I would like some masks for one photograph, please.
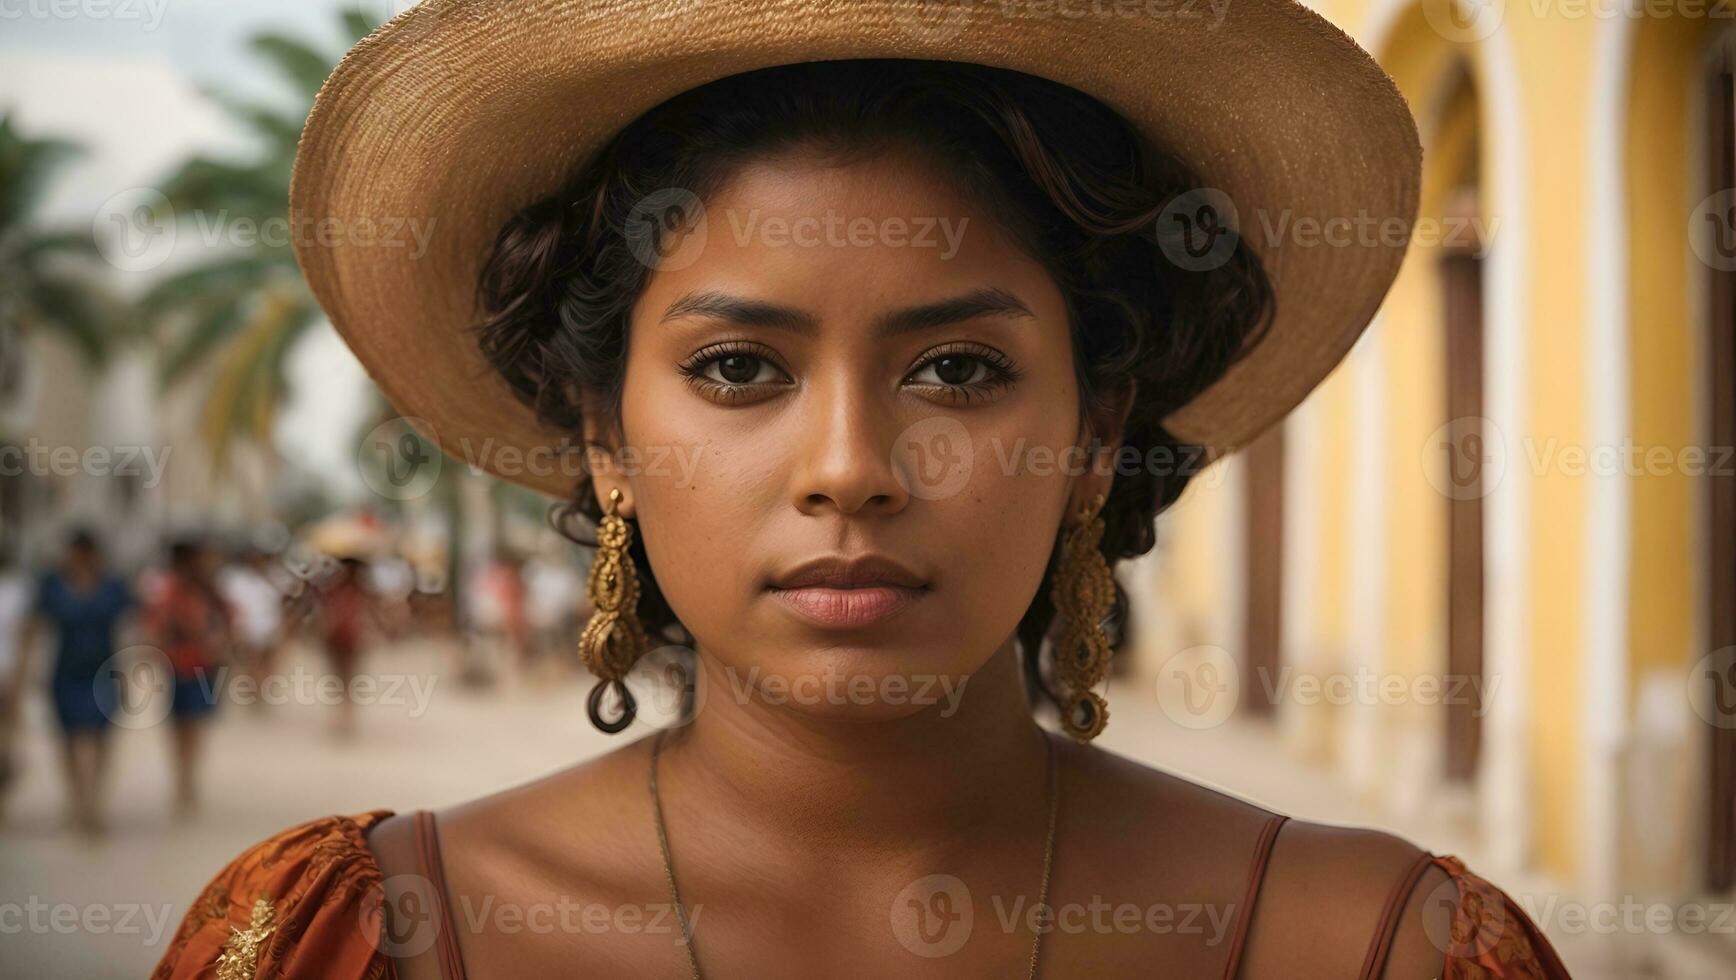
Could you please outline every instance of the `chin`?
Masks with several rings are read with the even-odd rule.
[[[822,639],[778,643],[779,654],[770,658],[721,663],[722,676],[712,678],[711,699],[721,695],[738,701],[751,697],[766,706],[816,719],[873,722],[898,720],[934,711],[948,718],[956,714],[969,686],[970,674],[982,666],[982,658],[960,663],[958,646],[928,642],[918,645],[892,640],[841,637],[835,643]],[[716,690],[719,682],[728,690]]]

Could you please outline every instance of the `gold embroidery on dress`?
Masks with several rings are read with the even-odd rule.
[[[252,909],[249,928],[245,930],[232,927],[232,934],[224,944],[222,953],[216,963],[216,980],[252,980],[256,975],[258,958],[266,940],[275,929],[275,910],[268,898],[258,897]]]

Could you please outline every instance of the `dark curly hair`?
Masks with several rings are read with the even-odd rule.
[[[1020,72],[964,63],[901,59],[864,59],[792,64],[733,75],[687,91],[642,114],[596,153],[558,193],[529,205],[506,222],[486,259],[479,285],[479,342],[488,359],[546,426],[582,438],[581,393],[619,438],[629,316],[651,273],[631,235],[646,233],[642,202],[654,192],[678,187],[705,202],[748,161],[783,150],[814,147],[845,163],[895,149],[916,149],[1051,275],[1068,303],[1081,411],[1091,418],[1136,386],[1137,396],[1123,428],[1114,481],[1104,506],[1101,548],[1108,562],[1143,555],[1155,545],[1154,517],[1175,501],[1205,456],[1203,447],[1179,444],[1161,422],[1217,379],[1262,337],[1274,311],[1270,282],[1257,256],[1238,238],[1222,262],[1178,264],[1170,260],[1181,231],[1165,209],[1181,195],[1202,191],[1201,181],[1178,157],[1146,142],[1122,116],[1080,90]],[[1049,596],[1050,571],[1016,630],[1032,699],[1055,697],[1039,661],[1055,612]],[[630,552],[642,573],[641,619],[652,636],[691,647],[694,642],[656,585],[639,534]],[[588,475],[550,516],[557,531],[594,548],[577,530],[603,516]],[[1119,586],[1108,627],[1115,650],[1128,633],[1128,599]],[[650,222],[654,234],[676,223]]]

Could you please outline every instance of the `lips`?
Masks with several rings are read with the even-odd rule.
[[[853,557],[825,556],[805,562],[770,579],[767,589],[794,612],[814,626],[832,629],[854,629],[880,622],[895,615],[928,593],[928,580],[886,556],[867,554]]]
[[[928,583],[925,579],[889,557],[875,554],[853,556],[824,556],[810,560],[772,578],[769,583],[772,588],[790,589],[806,587],[821,587],[839,589],[864,588],[876,586],[890,586],[914,589],[925,588]]]

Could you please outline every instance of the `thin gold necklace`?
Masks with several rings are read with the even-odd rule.
[[[683,945],[686,952],[692,980],[703,980],[697,959],[692,929],[677,886],[658,789],[658,760],[667,728],[654,735],[649,768],[649,788],[666,881],[682,932]],[[1037,908],[1046,910],[1050,882],[1059,793],[1056,755],[1052,738],[1044,732],[1043,738],[1047,751],[1047,777],[1048,819],[1044,851],[1042,878]],[[1036,980],[1042,940],[1045,930],[1036,928],[1032,944],[1028,975],[1031,980]]]

